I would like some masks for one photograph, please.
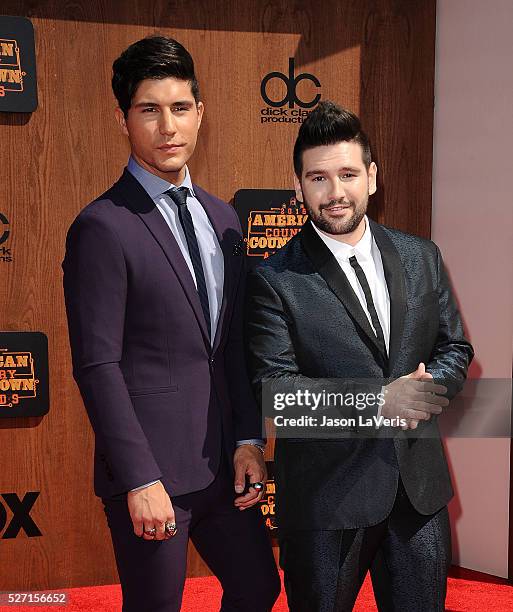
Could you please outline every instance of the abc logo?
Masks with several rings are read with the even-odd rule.
[[[7,525],[7,527],[1,537],[3,539],[11,539],[16,538],[22,528],[28,537],[35,537],[43,535],[30,515],[33,506],[39,496],[40,492],[27,492],[21,500],[16,493],[7,493],[1,494],[0,507],[0,534]],[[12,512],[12,517],[9,523],[6,507]]]
[[[321,98],[321,94],[317,93],[312,100],[306,101],[299,98],[297,94],[297,87],[298,83],[304,80],[308,80],[314,83],[317,88],[322,87],[319,81],[314,75],[307,73],[303,73],[295,76],[295,65],[294,58],[289,58],[289,72],[288,76],[280,72],[275,71],[268,74],[264,77],[261,83],[261,94],[262,98],[268,106],[275,107],[279,107],[283,106],[288,102],[289,108],[293,109],[295,104],[303,108],[311,108],[317,104]],[[280,100],[272,100],[267,93],[267,85],[273,79],[278,79],[284,82],[287,88],[287,92],[284,98]]]

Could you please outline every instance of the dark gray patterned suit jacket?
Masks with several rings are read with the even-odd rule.
[[[450,398],[461,389],[474,351],[463,333],[463,327],[438,248],[433,242],[371,222],[371,229],[381,254],[390,298],[391,326],[389,356],[382,355],[374,334],[354,292],[336,260],[309,223],[280,251],[257,266],[248,278],[247,317],[248,360],[254,388],[260,394],[262,381],[274,380],[298,388],[330,386],[332,379],[337,379],[350,390],[352,379],[375,379],[378,386],[385,379],[394,379],[413,372],[422,361],[433,377],[447,384]],[[437,432],[436,417],[421,425],[412,437],[397,429],[394,436],[369,439],[358,436],[348,439],[278,439],[276,446],[277,514],[281,529],[330,529],[364,527],[378,523],[389,514],[393,505],[400,475],[412,504],[422,514],[432,514],[447,504],[453,493],[443,448]]]

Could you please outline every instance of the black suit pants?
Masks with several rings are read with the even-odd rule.
[[[307,530],[288,532],[281,535],[280,561],[284,571],[288,602],[291,612],[348,612],[352,610],[366,573],[370,569],[376,602],[380,612],[443,612],[446,593],[447,574],[451,559],[450,525],[446,506],[435,514],[427,516],[419,514],[410,503],[400,480],[397,497],[391,514],[379,524],[365,528],[342,530]]]
[[[181,608],[182,593],[185,579],[188,541],[190,537],[199,553],[224,587],[220,608],[222,612],[269,612],[279,594],[281,586],[269,538],[260,509],[256,507],[240,512],[233,504],[235,496],[232,476],[224,460],[213,483],[204,490],[172,498],[178,532],[174,538],[162,541],[147,541],[134,535],[126,499],[104,500],[105,510],[111,533],[123,597],[123,612],[178,612]]]

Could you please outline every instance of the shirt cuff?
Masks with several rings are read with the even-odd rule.
[[[236,441],[236,446],[237,448],[243,445],[249,445],[254,446],[258,448],[263,452],[265,451],[265,441],[262,439],[247,439],[245,440],[240,440]]]
[[[159,480],[155,480],[146,484],[144,484],[135,488],[130,490],[130,492],[133,492],[141,490],[146,488],[150,486],[159,482]]]

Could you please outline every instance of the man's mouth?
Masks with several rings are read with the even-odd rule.
[[[351,208],[351,204],[333,204],[335,205],[326,206],[321,208],[321,214],[325,211],[329,212],[330,213],[341,213],[346,210],[350,208]]]
[[[164,144],[159,146],[158,149],[167,152],[171,152],[177,150],[178,150],[184,146],[184,144],[167,143],[169,144]]]

